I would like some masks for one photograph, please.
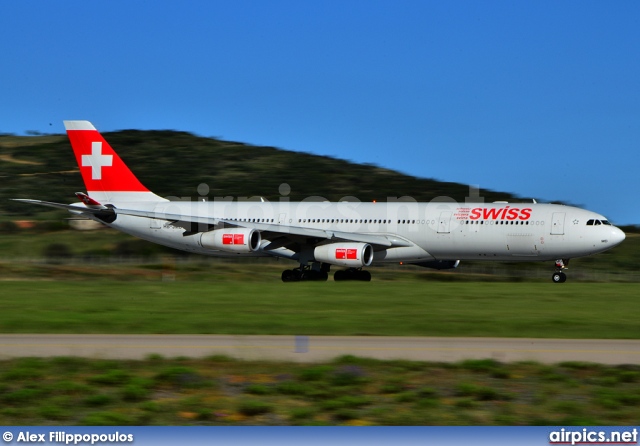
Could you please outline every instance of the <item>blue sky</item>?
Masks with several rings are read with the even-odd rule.
[[[129,128],[185,130],[198,134],[372,163],[416,176],[454,181],[546,200],[559,199],[602,213],[618,224],[640,223],[635,193],[639,188],[640,92],[640,1],[549,1],[319,1],[51,1],[0,2],[0,132],[21,134],[28,130],[63,133],[62,119],[89,119],[103,132]]]

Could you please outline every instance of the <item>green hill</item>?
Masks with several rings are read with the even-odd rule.
[[[280,200],[279,186],[285,182],[291,187],[290,200],[295,201],[316,195],[335,202],[346,196],[354,196],[363,201],[386,201],[388,197],[410,196],[419,201],[429,201],[441,195],[463,202],[470,192],[467,185],[413,177],[394,171],[371,165],[362,165],[339,159],[196,136],[185,132],[169,131],[146,131],[126,130],[103,135],[147,187],[162,196],[198,198],[197,186],[203,183],[209,186],[209,199],[222,196],[243,197],[262,196],[270,200]],[[69,142],[65,135],[19,137],[0,135],[0,214],[4,219],[29,218],[42,218],[53,213],[46,208],[32,207],[9,201],[9,198],[32,198],[63,202],[76,202],[73,192],[85,190]],[[481,194],[487,202],[518,199],[512,194],[482,190]]]
[[[289,197],[293,201],[317,195],[332,200],[353,196],[366,201],[408,196],[420,201],[429,201],[439,196],[447,196],[463,202],[470,191],[466,185],[413,177],[372,165],[361,165],[338,159],[195,136],[184,132],[128,130],[105,134],[106,138],[147,187],[162,196],[198,199],[198,186],[203,183],[209,186],[209,199],[216,197],[248,197],[263,196],[270,200],[280,200],[279,186],[285,182],[292,188]],[[17,137],[4,135],[0,139],[0,231],[3,235],[0,249],[6,257],[18,257],[24,253],[47,255],[50,244],[65,244],[76,255],[146,255],[160,251],[158,246],[124,236],[110,242],[103,240],[108,234],[96,233],[97,240],[93,245],[88,240],[89,234],[84,234],[82,247],[78,247],[71,240],[77,236],[69,231],[53,232],[49,231],[68,228],[64,219],[69,217],[68,213],[39,206],[30,206],[8,200],[11,198],[32,198],[69,203],[77,201],[73,193],[85,189],[66,135]],[[630,237],[626,242],[608,253],[579,260],[580,269],[634,272],[638,261],[638,239]],[[479,192],[487,203],[498,200],[519,201],[513,194],[483,190]],[[15,225],[6,220],[44,220],[36,230],[16,231]],[[529,270],[532,265],[511,265],[508,270],[512,273],[522,268]],[[640,231],[638,225],[623,228],[627,233]]]

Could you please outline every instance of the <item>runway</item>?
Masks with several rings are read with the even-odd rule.
[[[467,359],[493,359],[503,362],[525,361],[530,360],[545,363],[555,363],[567,361],[581,361],[608,364],[640,364],[640,340],[588,340],[566,339],[489,338],[406,337],[344,336],[250,336],[216,335],[147,335],[9,334],[0,334],[0,359],[31,356],[38,357],[65,356],[112,359],[143,359],[152,354],[159,354],[165,357],[202,357],[220,354],[247,360],[278,360],[300,362],[316,362],[327,361],[342,355],[353,355],[381,359],[401,359],[440,362],[455,362]]]

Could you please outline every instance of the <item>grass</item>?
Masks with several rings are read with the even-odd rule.
[[[156,357],[141,361],[108,361],[61,357],[48,359],[24,358],[0,362],[0,423],[7,425],[429,425],[618,425],[635,423],[640,405],[640,381],[637,367],[569,363],[550,366],[530,362],[507,364],[483,361],[448,364],[401,361],[381,361],[347,356],[321,365],[256,361],[238,361],[220,357],[200,359],[167,359]],[[495,370],[505,370],[505,374],[496,379]],[[194,378],[207,385],[192,386]]]
[[[640,308],[637,304],[639,290],[636,284],[612,283],[568,283],[561,285],[549,283],[433,282],[413,279],[367,283],[348,283],[340,282],[283,284],[275,278],[252,281],[190,281],[186,282],[85,280],[73,282],[42,280],[0,282],[0,333],[176,333],[316,335],[481,336],[516,337],[640,339]]]

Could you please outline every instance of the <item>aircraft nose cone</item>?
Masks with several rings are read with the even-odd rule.
[[[625,233],[621,230],[619,228],[615,227],[616,228],[612,228],[612,233],[610,237],[610,241],[613,247],[623,242],[624,241],[626,237]]]

